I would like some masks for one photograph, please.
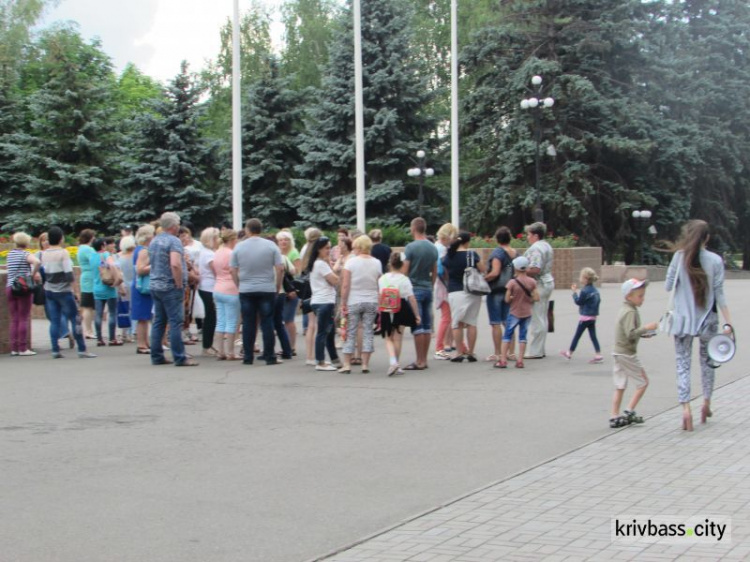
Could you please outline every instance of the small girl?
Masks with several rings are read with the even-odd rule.
[[[579,293],[577,284],[571,285],[574,303],[579,306],[579,323],[569,350],[561,351],[561,355],[570,360],[584,332],[588,329],[595,351],[595,357],[588,362],[594,364],[599,364],[603,362],[600,346],[596,333],[596,320],[599,314],[599,308],[601,299],[600,294],[594,285],[598,278],[594,270],[590,268],[585,268],[581,270],[579,283],[583,286]]]
[[[402,342],[402,334],[401,327],[414,327],[420,324],[419,308],[413,291],[413,287],[409,277],[403,274],[404,263],[402,253],[394,252],[389,259],[390,272],[381,276],[378,282],[380,294],[386,288],[398,289],[401,302],[399,311],[394,313],[380,311],[380,331],[386,340],[386,348],[389,355],[389,367],[387,372],[388,376],[403,375],[404,373],[399,364]]]

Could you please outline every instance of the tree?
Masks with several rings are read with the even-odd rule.
[[[18,70],[25,58],[25,51],[30,41],[31,31],[45,10],[55,4],[57,1],[45,0],[0,0],[0,90],[7,90],[15,86],[18,76]]]
[[[297,90],[303,90],[309,87],[320,88],[323,68],[328,61],[328,45],[332,38],[334,6],[332,0],[289,0],[283,7],[283,17],[285,28],[285,44],[282,60],[282,70],[285,75],[293,77],[292,87]]]
[[[243,179],[244,209],[253,216],[260,218],[269,225],[281,227],[293,224],[298,219],[296,210],[291,203],[294,193],[291,181],[294,174],[294,167],[300,164],[302,160],[298,137],[303,127],[302,117],[301,94],[291,89],[291,79],[279,76],[278,64],[272,59],[269,64],[270,71],[262,80],[251,85],[246,96],[247,103],[243,115]]]
[[[162,88],[155,79],[143,74],[134,64],[128,63],[117,81],[115,92],[115,99],[118,121],[124,122],[133,118],[140,113],[149,110],[153,100],[164,95]]]
[[[25,228],[35,231],[54,223],[70,229],[99,224],[102,219],[100,213],[105,207],[113,175],[111,155],[116,141],[110,114],[113,78],[110,59],[101,51],[99,42],[85,43],[75,30],[60,28],[46,32],[39,42],[40,58],[37,71],[42,78],[42,86],[28,97],[26,109],[29,119],[29,131],[18,131],[5,136],[4,149],[14,157],[14,166],[23,180],[11,187],[10,197],[19,202],[18,209],[6,216],[6,228]]]
[[[416,213],[416,184],[405,185],[404,180],[411,156],[418,148],[422,148],[434,123],[422,113],[430,98],[425,83],[417,74],[409,44],[409,17],[402,4],[391,0],[372,0],[362,4],[362,39],[364,95],[365,148],[367,173],[367,216],[384,223],[403,222]],[[342,223],[352,223],[355,217],[354,80],[352,13],[349,5],[330,49],[331,56],[323,80],[323,87],[317,95],[318,100],[311,109],[312,124],[300,139],[305,161],[296,168],[301,178],[293,181],[297,194],[294,201],[303,222],[329,227]]]
[[[121,162],[122,178],[117,183],[118,189],[114,201],[112,220],[127,223],[148,221],[169,210],[175,211],[198,226],[208,226],[216,218],[217,206],[221,201],[216,164],[216,144],[202,137],[200,98],[202,91],[188,70],[187,63],[183,62],[180,73],[169,83],[164,96],[153,101],[150,110],[136,116],[132,133],[124,143],[127,149]]]

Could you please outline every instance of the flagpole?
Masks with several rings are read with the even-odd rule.
[[[240,25],[239,0],[234,0],[232,34],[232,146],[232,222],[234,230],[241,230],[243,213],[242,208],[242,140],[241,117],[241,102]]]
[[[356,206],[357,228],[362,232],[366,231],[365,194],[365,154],[363,108],[363,78],[361,32],[361,5],[360,0],[353,0],[354,36],[355,96],[355,130],[356,162]]]
[[[458,86],[459,82],[458,67],[458,39],[457,16],[457,0],[451,0],[451,221],[456,227],[460,226],[459,197],[459,172],[460,168],[459,157],[459,125]]]

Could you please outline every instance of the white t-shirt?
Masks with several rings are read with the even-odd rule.
[[[214,273],[209,265],[214,259],[215,252],[204,247],[202,251],[200,252],[198,261],[200,277],[200,282],[199,289],[206,292],[213,292],[215,287],[216,281]]]
[[[314,262],[313,268],[310,274],[310,284],[312,293],[311,304],[335,304],[336,300],[336,292],[335,287],[328,282],[325,277],[333,272],[329,264],[319,259]]]
[[[389,272],[380,277],[378,282],[379,290],[389,287],[397,288],[401,299],[407,299],[412,296],[414,296],[413,287],[410,279],[406,276],[400,273]]]
[[[364,303],[377,303],[379,299],[379,294],[378,281],[382,274],[382,263],[377,259],[370,257],[353,256],[348,259],[343,269],[351,272],[351,281],[348,301],[348,305]]]
[[[184,250],[187,254],[193,264],[198,264],[199,256],[204,247],[199,241],[193,240],[192,244],[184,247]]]

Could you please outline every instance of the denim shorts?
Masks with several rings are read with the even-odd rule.
[[[510,342],[517,326],[519,329],[518,343],[527,343],[527,330],[530,323],[531,317],[521,318],[520,319],[510,314],[509,314],[507,318],[505,329],[502,340],[504,342]]]
[[[283,318],[283,322],[286,324],[291,323],[295,321],[297,311],[299,303],[299,296],[289,300],[288,296],[284,304]]]
[[[487,295],[486,302],[490,325],[498,325],[506,323],[510,309],[510,304],[505,302],[505,292],[499,292]]]
[[[433,294],[432,290],[419,289],[415,289],[414,294],[418,307],[421,320],[421,324],[415,326],[412,330],[412,335],[428,334],[432,334],[432,314]]]

